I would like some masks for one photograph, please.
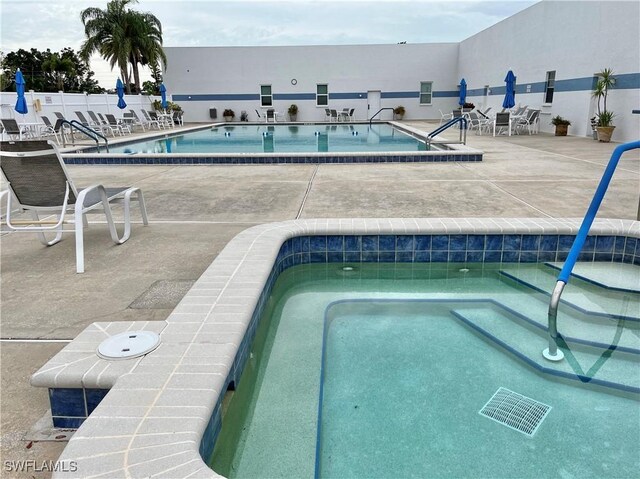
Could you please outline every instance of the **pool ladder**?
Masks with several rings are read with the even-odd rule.
[[[447,122],[428,134],[426,141],[427,146],[430,146],[435,136],[456,125],[459,124],[460,132],[459,141],[441,141],[438,143],[449,144],[466,144],[466,138],[467,132],[468,122],[466,118],[461,116],[452,119]]]
[[[587,237],[590,228],[594,220],[622,154],[627,151],[640,148],[640,140],[622,144],[615,148],[608,163],[585,216],[564,264],[552,293],[548,311],[548,318],[549,346],[542,353],[545,359],[552,361],[561,361],[564,357],[564,353],[558,349],[557,313],[562,293],[570,278],[573,269]]]

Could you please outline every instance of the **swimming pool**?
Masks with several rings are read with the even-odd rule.
[[[576,477],[632,476],[640,465],[640,446],[627,438],[638,436],[638,407],[640,344],[636,327],[609,325],[614,350],[591,344],[601,335],[594,317],[586,318],[571,307],[564,308],[562,320],[572,358],[550,372],[541,371],[529,362],[544,364],[540,352],[546,343],[545,331],[524,318],[544,324],[548,297],[513,279],[553,282],[554,268],[543,264],[412,264],[305,264],[285,270],[274,287],[262,326],[258,330],[244,374],[228,404],[210,466],[225,477],[546,477],[561,475]],[[552,407],[532,437],[488,419],[477,413],[501,387]],[[637,322],[639,294],[608,292],[610,315]],[[572,284],[574,306],[595,309],[594,301],[577,297],[594,289],[592,285],[578,281]]]
[[[78,419],[83,423],[60,456],[61,464],[77,466],[77,472],[53,477],[79,477],[108,472],[111,476],[219,477],[208,465],[224,422],[235,422],[231,397],[240,398],[245,384],[265,385],[265,381],[244,381],[259,369],[254,347],[268,330],[259,319],[269,317],[279,301],[272,293],[279,276],[326,264],[327,271],[345,276],[345,293],[354,273],[340,269],[346,264],[364,270],[381,262],[375,281],[397,277],[382,267],[400,271],[399,280],[408,280],[425,266],[441,285],[432,298],[418,297],[425,292],[415,289],[402,292],[384,287],[376,300],[438,299],[426,314],[401,307],[390,313],[401,321],[418,316],[437,319],[443,304],[448,307],[447,322],[476,342],[467,344],[504,363],[506,374],[496,376],[493,368],[481,372],[510,382],[514,391],[553,407],[523,453],[543,465],[551,450],[537,440],[550,435],[595,453],[603,460],[601,467],[588,457],[585,470],[561,468],[546,476],[587,477],[606,469],[606,477],[621,476],[637,464],[637,441],[614,448],[631,425],[617,423],[622,402],[627,424],[639,424],[638,393],[612,375],[625,370],[615,366],[629,354],[630,341],[638,341],[638,330],[624,318],[602,315],[603,310],[625,316],[629,311],[604,305],[587,315],[579,308],[560,309],[558,328],[572,350],[565,349],[566,361],[551,364],[542,359],[541,349],[548,347],[545,333],[549,278],[556,279],[549,271],[565,260],[581,221],[575,219],[477,218],[347,219],[296,220],[255,226],[234,237],[210,265],[165,322],[155,322],[161,330],[161,345],[125,374],[119,367],[110,371],[111,382],[95,413]],[[630,268],[635,282],[640,286],[640,230],[638,221],[596,219],[579,259],[587,265],[612,267],[616,279],[624,278],[619,267]],[[482,287],[473,292],[475,304],[448,304],[442,292],[465,295],[462,285],[490,263],[503,262],[501,282],[540,292],[541,314],[521,315],[505,306],[477,300]],[[32,379],[65,397],[77,387],[80,394],[105,387],[104,365],[85,364],[91,369],[84,373],[74,355],[51,359]],[[326,315],[313,300],[299,322],[348,321],[362,312],[333,308],[334,317]],[[586,440],[582,430],[567,424],[567,410],[581,404],[586,411],[574,411],[580,425],[593,421],[584,431],[612,437],[600,443]],[[505,428],[496,433],[504,445],[505,433],[521,434],[482,416],[483,441],[494,458],[491,427]],[[584,294],[583,285],[565,298],[587,310],[611,295]],[[332,420],[319,406],[319,393],[311,421],[314,428],[321,431],[320,447],[332,437],[330,423],[317,429],[318,421]],[[345,298],[356,307],[373,298],[362,289],[354,289],[352,298],[332,297],[326,306]],[[496,390],[485,388],[467,405],[475,414]],[[515,327],[508,330],[520,347],[508,349],[498,325],[503,322]],[[300,366],[310,359],[322,365],[321,338]],[[551,396],[548,389],[529,389],[539,375],[554,386]],[[74,347],[84,359],[88,344],[81,339],[66,346],[65,353]],[[299,363],[274,352],[269,361],[284,361],[292,372]],[[457,353],[437,358],[439,368],[455,365]],[[286,413],[273,417],[273,424],[296,425]],[[314,476],[316,459],[312,450],[304,472]],[[445,278],[437,279],[437,270],[459,262]],[[595,399],[586,406],[573,392],[574,388]],[[452,403],[434,414],[449,417],[456,409]],[[537,261],[546,270],[544,275],[528,274]],[[298,395],[300,387],[291,381],[285,383],[285,390]],[[261,454],[273,464],[274,453],[264,446]],[[500,460],[524,465],[519,458],[509,454]],[[585,343],[577,333],[586,328],[591,334]],[[309,378],[326,385],[317,369]],[[79,400],[85,415],[91,412],[88,401]],[[390,311],[380,308],[381,325]],[[511,306],[518,306],[521,295],[513,296]],[[285,437],[288,445],[298,438],[292,434]],[[243,452],[227,448],[232,457]],[[637,369],[627,379],[638,380]],[[464,424],[477,438],[479,432]],[[128,323],[129,329],[144,326]],[[600,335],[603,324],[609,333]],[[460,460],[470,460],[459,451]]]
[[[229,153],[233,154],[254,153],[320,153],[343,152],[420,152],[431,150],[442,150],[447,148],[442,146],[427,147],[426,143],[388,124],[350,124],[315,124],[293,125],[256,124],[248,125],[225,125],[193,132],[111,147],[110,152],[115,154],[156,153],[182,154],[187,153]]]

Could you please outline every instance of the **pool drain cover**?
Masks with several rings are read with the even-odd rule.
[[[533,436],[551,409],[548,405],[544,404],[522,395],[501,387],[478,413],[499,423],[529,436]]]
[[[103,341],[98,347],[97,353],[99,357],[110,360],[129,359],[139,357],[148,353],[156,349],[160,342],[160,338],[157,333],[150,331],[132,331],[116,334]]]

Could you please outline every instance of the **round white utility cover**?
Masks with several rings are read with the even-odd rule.
[[[156,349],[160,342],[160,338],[157,333],[149,331],[131,331],[117,334],[106,339],[98,346],[97,353],[100,358],[111,360],[126,359],[135,358],[146,354]]]

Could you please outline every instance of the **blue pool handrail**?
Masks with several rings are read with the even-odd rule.
[[[459,123],[460,123],[460,143],[466,144],[466,134],[468,123],[467,119],[463,116],[455,117],[431,132],[427,136],[427,145],[430,145],[434,137],[451,127]],[[451,141],[446,143],[452,143]]]
[[[569,280],[573,269],[585,242],[588,234],[622,154],[627,151],[640,148],[640,140],[618,145],[613,152],[590,204],[565,262],[558,276],[556,285],[551,296],[548,313],[549,347],[543,351],[543,356],[547,359],[553,361],[561,361],[565,355],[558,350],[557,343],[558,334],[557,329],[557,312],[563,289]]]

